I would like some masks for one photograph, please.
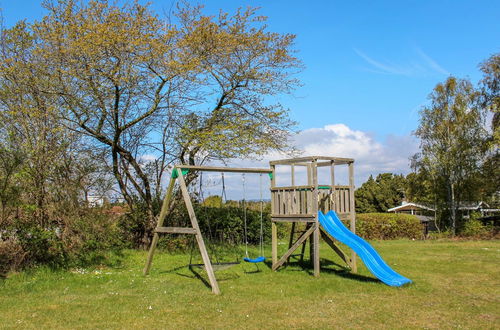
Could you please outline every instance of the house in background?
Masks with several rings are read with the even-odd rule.
[[[89,206],[92,207],[100,207],[104,205],[105,200],[103,196],[95,195],[87,195],[86,198],[86,200]]]
[[[403,201],[401,205],[387,210],[387,212],[399,213],[403,213],[408,214],[420,216],[433,216],[434,218],[435,209],[431,207],[424,205],[411,202],[409,202]]]
[[[420,221],[423,227],[423,234],[425,238],[429,231],[433,231],[437,230],[435,222],[435,208],[426,205],[410,202],[402,201],[401,205],[387,210],[387,212],[408,214],[415,215]]]
[[[464,218],[469,218],[471,214],[471,213],[476,212],[480,213],[482,217],[494,215],[499,213],[500,209],[491,208],[488,204],[482,201],[480,202],[467,202],[461,203],[459,207],[459,211],[461,211]]]
[[[416,203],[403,201],[401,205],[387,210],[387,212],[409,214],[417,216],[420,220],[424,228],[424,235],[426,236],[428,232],[437,230],[435,222],[435,208],[430,206]],[[481,214],[481,218],[478,220],[491,220],[495,225],[498,221],[498,214],[500,213],[500,209],[491,208],[487,203],[482,201],[478,202],[464,202],[460,203],[458,210],[462,216],[466,219],[470,217],[471,213],[476,212]]]

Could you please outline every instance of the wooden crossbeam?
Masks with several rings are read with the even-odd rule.
[[[280,218],[271,217],[271,221],[274,222],[291,222],[308,223],[315,222],[315,218],[313,217],[309,218],[305,218],[287,217],[278,217]]]
[[[276,218],[313,218],[316,216],[313,214],[271,214],[271,217]]]
[[[155,230],[156,233],[165,233],[184,234],[197,234],[197,232],[194,228],[188,227],[157,227]]]
[[[331,161],[332,160],[337,164],[346,164],[353,163],[355,159],[347,158],[336,157],[316,156],[307,156],[305,157],[294,158],[288,159],[284,159],[272,161],[270,161],[270,165],[289,165],[293,164],[297,165],[297,163],[307,162],[311,162],[321,160],[325,161],[327,160]]]
[[[192,170],[198,171],[215,172],[225,172],[248,173],[260,173],[267,174],[273,172],[269,169],[261,168],[242,168],[222,167],[206,166],[186,165],[176,165],[175,168],[187,169]]]
[[[273,263],[272,270],[275,270],[285,263],[289,256],[303,243],[304,243],[307,238],[313,233],[317,226],[313,225],[304,233],[301,236],[284,255],[275,263]]]
[[[352,262],[350,257],[337,245],[323,229],[320,229],[321,236],[324,241],[332,248],[347,265],[352,268]]]

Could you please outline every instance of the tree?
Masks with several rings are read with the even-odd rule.
[[[13,150],[23,155],[22,169],[18,173],[18,184],[23,184],[26,205],[33,210],[33,220],[41,226],[47,226],[49,222],[49,206],[54,188],[51,183],[56,168],[73,139],[70,132],[60,129],[61,122],[57,118],[55,111],[55,105],[56,101],[54,97],[43,93],[43,89],[48,87],[48,81],[46,77],[36,77],[36,67],[40,59],[35,51],[36,43],[33,35],[26,30],[27,24],[21,22],[9,30],[2,31],[2,38],[0,76],[0,100],[1,138],[11,156],[15,158]]]
[[[482,101],[482,105],[492,113],[492,140],[494,144],[494,148],[498,149],[500,142],[500,133],[499,129],[500,125],[500,54],[494,54],[480,65],[480,68],[483,73],[483,78],[480,83],[481,87]]]
[[[485,145],[489,146],[486,159],[482,168],[482,182],[481,186],[483,190],[484,195],[491,198],[498,203],[498,182],[500,182],[500,155],[499,151],[500,143],[500,54],[496,53],[481,64],[480,68],[483,73],[483,78],[480,83],[482,99],[482,106],[491,113],[491,134],[487,139]]]
[[[262,155],[271,149],[287,149],[287,139],[294,122],[289,120],[287,110],[280,105],[265,102],[266,98],[282,93],[289,93],[299,82],[290,75],[300,67],[299,61],[294,57],[291,48],[295,36],[266,32],[266,25],[254,25],[263,22],[266,18],[255,16],[255,9],[239,10],[232,18],[222,11],[217,20],[200,15],[199,8],[180,10],[181,23],[188,31],[188,42],[189,52],[199,60],[200,70],[197,76],[199,82],[196,86],[197,101],[203,105],[195,111],[188,111],[183,118],[180,133],[175,140],[179,148],[177,159],[183,163],[193,164],[195,159],[226,159],[252,155]]]
[[[63,225],[65,215],[80,210],[85,191],[95,190],[96,181],[103,182],[102,167],[98,162],[101,155],[100,150],[85,148],[85,138],[72,130],[64,128],[62,119],[59,115],[58,100],[57,95],[45,92],[51,88],[50,76],[41,74],[46,67],[38,49],[38,39],[25,22],[20,22],[10,29],[0,31],[0,173],[1,180],[0,196],[4,221],[8,213],[6,207],[9,201],[17,201],[15,207],[30,211],[30,223],[45,229],[56,223]]]
[[[457,222],[457,211],[460,201],[474,198],[478,193],[476,182],[478,172],[481,166],[485,151],[484,144],[486,133],[484,119],[484,113],[478,102],[479,94],[468,80],[458,79],[454,77],[450,77],[443,83],[438,84],[430,95],[430,105],[424,107],[420,112],[420,123],[414,134],[420,138],[420,153],[416,155],[417,167],[423,168],[434,181],[435,186],[441,186],[446,193],[437,195],[438,208],[444,208],[449,212],[450,218],[448,224],[453,234],[456,234]],[[439,187],[436,191],[440,191]]]
[[[267,32],[264,18],[256,15],[255,9],[239,10],[233,17],[222,11],[218,17],[203,16],[199,7],[178,7],[173,21],[163,21],[148,8],[135,1],[119,7],[104,0],[92,0],[86,3],[71,0],[47,1],[43,3],[49,14],[41,20],[31,25],[23,23],[16,28],[31,42],[26,54],[31,58],[22,69],[31,70],[30,83],[42,96],[55,101],[55,107],[66,128],[88,138],[84,141],[106,151],[110,169],[125,200],[133,209],[136,195],[145,206],[146,220],[144,224],[143,244],[147,245],[155,223],[155,204],[160,197],[162,175],[168,165],[177,162],[185,164],[199,164],[211,159],[260,155],[272,149],[287,149],[286,141],[294,124],[288,117],[288,111],[278,104],[269,103],[270,96],[291,91],[299,83],[291,77],[300,67],[300,63],[293,55],[293,35]],[[6,41],[17,45],[25,43],[24,37]],[[195,180],[196,174],[190,173],[187,182]]]
[[[400,205],[405,195],[405,185],[406,181],[403,175],[395,175],[391,173],[382,173],[377,176],[375,180],[370,176],[367,182],[363,183],[362,186],[355,191],[356,205],[356,212],[360,213],[381,212],[385,212],[390,208]]]
[[[0,225],[4,226],[6,224],[13,206],[19,202],[21,191],[19,183],[14,176],[18,175],[22,167],[24,160],[24,156],[22,151],[10,148],[6,145],[2,145],[0,148],[0,206],[1,210],[0,219]]]

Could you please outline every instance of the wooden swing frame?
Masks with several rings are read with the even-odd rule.
[[[163,201],[157,225],[149,251],[146,263],[143,272],[146,276],[149,273],[159,238],[159,234],[165,233],[180,234],[190,234],[195,235],[199,250],[202,257],[204,267],[207,273],[213,294],[220,294],[220,290],[215,276],[213,267],[208,253],[205,244],[192,203],[183,174],[183,170],[189,170],[211,172],[225,172],[248,173],[264,173],[268,174],[272,171],[268,169],[252,168],[240,168],[218,167],[202,166],[178,165],[173,168],[171,179],[168,186],[166,195]],[[186,206],[191,223],[191,227],[164,227],[164,222],[169,210],[174,190],[176,180],[178,180],[182,196]]]
[[[318,211],[335,210],[340,217],[348,218],[350,223],[350,230],[355,233],[354,184],[354,160],[349,158],[312,156],[274,161],[270,161],[270,169],[258,168],[239,168],[185,165],[177,165],[172,169],[172,174],[162,206],[143,272],[146,276],[149,273],[159,238],[159,234],[167,233],[174,234],[189,234],[195,236],[213,294],[220,294],[220,290],[208,252],[201,232],[184,177],[185,171],[227,172],[269,174],[271,181],[272,258],[272,270],[275,271],[289,260],[295,250],[302,245],[300,257],[302,261],[308,239],[310,244],[310,255],[314,270],[314,277],[320,276],[320,268],[319,243],[321,237],[346,264],[353,272],[357,272],[356,255],[353,250],[350,256],[319,226]],[[172,200],[176,180],[178,180],[180,189],[191,223],[191,227],[165,227],[164,222],[168,214]],[[292,222],[288,250],[278,260],[278,245],[277,226],[278,222]],[[291,186],[281,187],[276,185],[276,166],[291,165]],[[344,186],[335,185],[335,165],[348,165],[349,185]],[[318,185],[318,167],[330,166],[331,185]],[[295,185],[295,169],[299,166],[305,166],[307,173],[307,185],[301,186]],[[306,228],[294,243],[297,223],[304,223]]]

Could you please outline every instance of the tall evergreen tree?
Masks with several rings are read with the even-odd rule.
[[[397,175],[390,173],[383,173],[378,175],[375,180],[370,174],[369,179],[359,188],[355,191],[356,205],[356,212],[360,213],[379,212],[385,212],[390,208],[394,207],[400,204],[404,197],[405,185],[406,180],[403,175]]]

